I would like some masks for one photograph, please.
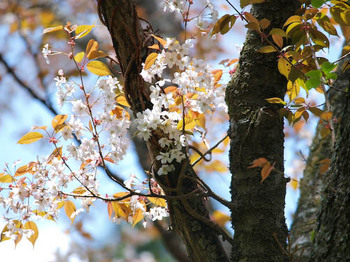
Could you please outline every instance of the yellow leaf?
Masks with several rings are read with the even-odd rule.
[[[64,202],[64,209],[66,214],[71,221],[72,225],[73,224],[75,217],[72,217],[73,213],[76,212],[76,207],[74,203],[72,201],[68,200]]]
[[[74,56],[74,60],[79,63],[81,62],[85,54],[85,52],[80,52]]]
[[[216,161],[211,161],[209,165],[207,166],[206,167],[207,172],[213,172],[226,173],[228,170],[226,164],[225,165],[222,161],[218,160],[214,160]]]
[[[37,141],[41,139],[42,137],[43,139],[43,135],[41,133],[37,132],[30,132],[28,133],[21,138],[17,143],[20,144],[29,144]]]
[[[329,121],[332,117],[332,112],[323,112],[320,117],[325,120]]]
[[[291,179],[290,184],[291,187],[295,190],[297,190],[299,185],[299,182],[295,179]]]
[[[68,115],[57,115],[52,121],[52,125],[53,129],[57,132],[57,130],[62,128],[61,126],[65,121],[67,119]]]
[[[48,213],[44,211],[34,210],[31,212],[36,215],[40,216],[52,221],[55,221],[53,217],[52,216],[47,214]],[[59,209],[58,207],[57,209]]]
[[[58,158],[56,159],[61,160],[62,158],[62,147],[57,147],[59,148],[55,148],[48,158],[47,161],[50,165],[52,161],[54,158]]]
[[[165,207],[167,207],[167,204],[165,199],[156,197],[147,197],[149,201],[158,206]]]
[[[211,217],[214,222],[216,222],[219,226],[224,227],[226,223],[230,221],[231,219],[232,218],[228,215],[220,211],[216,210],[215,210],[212,215]]]
[[[154,35],[155,34],[150,34],[157,40],[158,40],[158,41],[163,47],[168,43],[163,39],[161,38]]]
[[[269,46],[265,46],[259,49],[258,52],[263,53],[269,53],[278,51],[272,46],[270,44]]]
[[[28,165],[24,165],[24,166],[19,167],[16,171],[14,176],[16,177],[24,175],[27,173],[28,173]]]
[[[106,57],[109,55],[104,52],[100,50],[96,50],[91,52],[90,52],[88,56],[88,57],[90,60],[99,58]]]
[[[297,104],[301,104],[305,103],[305,99],[302,97],[298,97],[300,98],[296,98],[294,102]]]
[[[191,118],[185,117],[185,126],[183,129],[183,119],[182,119],[178,122],[177,129],[180,130],[184,130],[182,129],[189,130],[193,129],[196,125],[196,123],[193,118]]]
[[[268,103],[273,103],[286,105],[287,103],[280,98],[276,97],[271,98],[265,99]]]
[[[84,188],[86,187],[78,187],[72,191],[74,192],[72,193],[82,195],[83,194],[87,192],[88,191]]]
[[[3,173],[0,173],[0,183],[13,183],[11,182],[15,181],[11,175]]]
[[[99,45],[98,42],[93,39],[90,39],[86,47],[85,53],[86,52],[88,58],[90,59],[90,57],[89,57],[91,52],[98,50]]]
[[[111,73],[109,69],[105,64],[100,61],[90,61],[86,66],[90,72],[96,75],[100,76],[111,75]]]
[[[305,110],[305,107],[302,107],[300,108],[296,111],[294,115],[294,119],[299,119],[302,115]]]
[[[117,103],[124,106],[129,107],[130,107],[129,103],[127,101],[124,95],[119,95],[116,100]]]
[[[204,128],[205,130],[206,120],[205,115],[203,114],[201,114],[197,117],[196,122],[198,126]]]
[[[59,31],[63,29],[63,25],[61,25],[59,26],[47,28],[43,30],[43,34],[49,33],[52,32]]]
[[[83,37],[90,33],[90,31],[96,26],[94,25],[79,25],[81,26],[77,26],[77,28],[75,29],[76,37],[74,38],[78,39]]]
[[[33,244],[33,248],[38,237],[39,232],[38,231],[37,225],[33,222],[31,221],[27,221],[24,226],[25,229],[29,229],[33,231],[33,234],[29,237],[26,238]]]
[[[287,86],[287,90],[286,94],[287,94],[290,100],[291,101],[295,99],[298,95],[300,91],[300,86],[297,81],[293,83],[291,82],[293,81],[288,81]]]
[[[294,22],[301,22],[301,16],[297,15],[292,15],[294,16],[289,17],[285,23],[284,23],[283,27],[285,27],[285,26]]]
[[[112,203],[112,207],[115,213],[115,215],[117,218],[121,217],[128,221],[128,218],[130,212],[131,214],[131,210],[126,204],[122,203],[118,203],[117,201],[114,201],[110,203]]]
[[[282,56],[278,61],[278,68],[279,72],[283,75],[288,79],[289,74],[291,69],[291,67],[290,63],[286,61]]]
[[[137,209],[134,214],[132,218],[133,222],[132,228],[133,227],[139,222],[143,219],[144,216],[142,211],[141,209]]]
[[[153,52],[154,53],[149,54],[146,59],[145,61],[144,70],[148,70],[155,62],[158,56],[158,54]]]
[[[32,130],[38,130],[36,129],[46,130],[47,128],[47,126],[32,126]]]

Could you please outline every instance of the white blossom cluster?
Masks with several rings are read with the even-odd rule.
[[[187,145],[188,135],[178,128],[178,124],[189,111],[196,112],[200,114],[213,111],[219,107],[225,108],[224,95],[224,86],[216,87],[211,67],[202,60],[193,59],[189,57],[190,49],[192,46],[191,40],[187,40],[182,45],[176,40],[171,38],[167,38],[165,48],[157,57],[155,63],[147,70],[143,69],[141,73],[144,80],[153,84],[150,88],[151,92],[150,96],[153,106],[152,110],[148,109],[141,113],[137,113],[137,117],[136,121],[138,130],[137,135],[147,141],[151,136],[152,132],[159,130],[166,136],[159,139],[158,143],[163,149],[156,158],[162,163],[162,167],[158,170],[158,175],[165,175],[174,170],[173,161],[180,162],[186,157],[182,149]],[[177,69],[172,78],[159,81],[153,83],[155,76],[162,77],[166,67]],[[176,92],[165,93],[162,89],[167,81],[177,86]],[[177,106],[174,99],[182,97],[182,103]],[[180,110],[172,110],[176,107]]]
[[[209,13],[204,10],[196,17],[196,26],[200,28],[201,29],[207,29],[209,25],[209,21],[210,19],[212,23],[215,23],[218,19],[218,11],[215,7],[211,0],[205,0],[205,9],[209,9]],[[160,5],[163,9],[164,12],[172,12],[170,13],[176,12],[183,15],[184,16],[187,14],[188,10],[188,6],[194,3],[194,1],[192,0],[163,0]]]

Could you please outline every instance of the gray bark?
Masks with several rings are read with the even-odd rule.
[[[273,171],[267,179],[261,184],[260,168],[248,169],[253,160],[263,157],[274,163],[276,168],[283,172],[284,161],[283,156],[284,142],[283,123],[278,114],[279,106],[267,103],[265,99],[273,97],[283,98],[285,93],[286,79],[278,72],[276,54],[262,54],[257,51],[264,45],[259,34],[249,29],[240,57],[239,66],[227,88],[226,99],[229,108],[231,148],[230,153],[230,170],[232,174],[231,190],[234,207],[232,211],[232,221],[235,232],[234,237],[234,245],[232,251],[232,261],[288,261],[287,257],[282,250],[286,245],[287,230],[284,214],[284,200],[287,180],[280,173]],[[253,5],[251,13],[259,19],[265,18],[271,21],[271,28],[281,28],[286,19],[295,13],[298,6],[298,1],[290,0],[275,0]],[[270,28],[265,31],[269,32]]]

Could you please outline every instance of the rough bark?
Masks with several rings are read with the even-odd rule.
[[[248,169],[254,159],[263,157],[274,163],[276,168],[283,172],[283,153],[284,145],[283,122],[278,115],[278,106],[266,102],[265,98],[278,97],[284,99],[286,80],[278,71],[276,54],[262,54],[257,51],[264,45],[259,34],[249,29],[240,57],[239,65],[227,89],[226,100],[229,108],[230,122],[229,134],[231,139],[230,162],[230,170],[233,176],[231,186],[232,199],[234,206],[232,210],[232,221],[235,232],[234,237],[234,245],[232,251],[232,261],[287,261],[287,257],[283,253],[281,247],[285,247],[286,238],[288,233],[284,218],[285,193],[287,180],[280,173],[273,171],[267,179],[262,183],[259,169]],[[271,21],[271,27],[280,28],[288,17],[294,14],[299,5],[297,0],[275,0],[253,5],[251,13],[259,19],[266,18]]]
[[[325,176],[326,186],[321,195],[321,202],[320,211],[318,215],[317,226],[315,232],[315,239],[313,245],[312,254],[308,261],[332,261],[350,261],[350,170],[350,102],[349,89],[350,83],[349,79],[350,73],[348,72],[342,77],[343,89],[346,93],[337,94],[339,98],[334,106],[336,108],[335,113],[341,110],[340,119],[337,130],[337,140],[335,146],[330,169]]]
[[[320,170],[321,166],[320,161],[326,159],[330,159],[334,150],[330,135],[326,137],[322,138],[320,133],[324,125],[323,123],[319,123],[317,127],[315,136],[312,143],[304,172],[303,178],[300,182],[300,197],[298,203],[298,207],[294,216],[294,220],[290,231],[292,251],[296,251],[296,255],[301,262],[311,260],[312,240],[316,227],[318,216],[318,212],[321,202],[321,194],[325,184],[327,181],[324,174],[321,174]],[[329,93],[329,100],[332,106],[332,110],[334,118],[341,118],[346,101],[346,97],[342,91],[336,91],[339,90],[345,90],[349,84],[350,71],[341,74],[343,63],[343,62],[338,66],[337,73],[340,75],[334,85],[335,89],[331,89]],[[337,123],[335,124],[336,131],[338,129]]]
[[[132,1],[126,0],[106,0],[98,2],[99,11],[101,19],[108,29],[111,35],[113,43],[120,65],[124,81],[124,91],[134,113],[140,112],[153,106],[148,99],[149,90],[147,86],[140,75],[141,69],[141,64],[147,56],[147,45],[145,44],[146,38],[139,21]],[[194,195],[190,198],[186,198],[176,199],[168,201],[171,217],[172,225],[182,238],[186,246],[189,257],[191,261],[228,261],[214,224],[210,221],[203,197],[197,197]],[[175,171],[167,175],[166,180],[161,180],[169,188],[176,188],[176,190],[165,190],[166,194],[174,197],[191,192],[199,188],[195,180],[196,175],[186,159],[181,164],[175,163]],[[162,134],[153,134],[151,141],[148,145],[154,165],[155,170],[161,165],[155,159],[159,152],[160,148],[157,142]]]

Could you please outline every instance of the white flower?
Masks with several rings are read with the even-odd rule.
[[[152,221],[158,220],[162,220],[163,218],[164,217],[168,217],[169,215],[168,211],[165,208],[161,207],[153,207],[150,209],[150,213],[152,217]]]
[[[69,126],[67,126],[62,129],[64,130],[61,130],[62,138],[63,136],[64,140],[73,139],[72,130]]]
[[[86,105],[80,100],[76,100],[71,102],[73,106],[72,109],[73,113],[76,113],[78,115],[82,115],[88,112],[88,109]]]
[[[44,57],[47,64],[50,64],[50,61],[48,57],[52,52],[49,48],[49,44],[47,44],[49,43],[45,44],[42,50],[43,57]]]

